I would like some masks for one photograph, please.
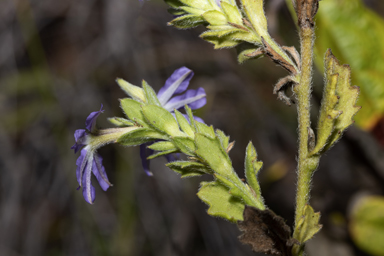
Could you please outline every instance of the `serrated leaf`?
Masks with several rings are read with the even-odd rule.
[[[205,124],[197,121],[195,122],[196,124],[197,132],[198,132],[205,135],[210,138],[214,139],[216,137],[215,134],[214,130],[212,126],[208,126]]]
[[[170,154],[171,154],[179,151],[176,149],[172,150],[170,150],[159,152],[153,154],[146,158],[149,160],[162,156]]]
[[[169,141],[159,141],[161,142],[157,142],[147,147],[150,149],[157,151],[162,151],[177,150],[176,146],[173,143]]]
[[[148,125],[145,121],[145,119],[141,110],[141,104],[133,99],[126,98],[121,100],[120,99],[120,104],[123,111],[128,118],[133,121],[144,127],[147,127]]]
[[[173,111],[175,112],[176,118],[179,125],[182,131],[186,133],[186,134],[192,138],[194,138],[194,131],[193,129],[186,118],[177,110]]]
[[[125,134],[118,139],[117,142],[118,143],[125,146],[134,146],[143,144],[149,142],[161,139],[165,140],[169,138],[165,135],[157,132],[152,129],[148,128],[139,128],[135,130],[126,134]]]
[[[240,221],[244,219],[243,218],[244,204],[237,198],[232,196],[227,188],[216,181],[212,182],[203,182],[197,194],[199,198],[209,206],[207,213],[212,216],[224,218],[232,222]]]
[[[333,70],[334,62],[331,56],[331,52],[329,48],[325,56],[325,84],[318,123],[318,134],[315,148],[312,150],[311,155],[315,154],[320,153],[325,146],[335,128],[336,119],[344,112],[335,109],[339,101],[339,97],[336,93],[339,76],[339,74],[335,74]]]
[[[191,177],[195,176],[199,176],[208,173],[210,173],[210,169],[209,171],[204,164],[196,162],[184,161],[177,161],[169,163],[166,166],[178,173],[181,174],[181,178]]]
[[[237,32],[237,31],[244,32],[239,29],[238,29],[228,26],[229,27],[224,29],[218,30],[210,30],[203,32],[200,36],[202,39],[209,38],[207,39],[216,37],[218,38]]]
[[[205,12],[202,16],[209,24],[214,25],[227,25],[228,23],[226,16],[221,12],[216,10],[213,10]]]
[[[227,150],[229,143],[230,137],[225,135],[224,132],[218,129],[216,129],[216,135],[219,139],[223,149],[226,150]]]
[[[243,8],[243,9],[249,20],[253,26],[253,27],[259,36],[264,36],[267,31],[267,21],[264,13],[263,4],[263,0],[241,0]]]
[[[252,189],[255,194],[255,196],[258,200],[263,201],[263,199],[261,195],[261,191],[257,178],[258,173],[260,170],[263,164],[261,161],[257,161],[257,155],[256,150],[253,145],[251,141],[249,143],[246,150],[245,165],[245,175],[247,182]]]
[[[238,6],[234,6],[226,2],[222,1],[221,6],[228,21],[237,24],[242,24],[242,16],[240,12],[237,7]]]
[[[384,36],[384,19],[365,5],[362,0],[322,1],[318,12],[316,16],[316,28],[315,56],[322,56],[323,52],[328,48],[332,48],[333,52],[341,62],[350,64],[353,71],[352,78],[352,84],[356,84],[360,86],[361,93],[357,104],[363,106],[358,115],[354,117],[357,125],[366,130],[373,128],[379,119],[383,117],[384,113],[384,73]],[[321,57],[316,59],[317,66],[321,69],[323,65]]]
[[[205,0],[180,0],[180,2],[184,3],[184,4],[189,6],[192,7],[204,10],[210,10],[214,8],[209,1]]]
[[[145,97],[143,89],[128,82],[123,79],[119,78],[117,78],[116,81],[122,90],[129,96],[136,101],[145,102]]]
[[[195,8],[186,6],[183,6],[178,9],[182,10],[187,13],[195,15],[201,15],[206,11],[204,10]]]
[[[170,8],[167,10],[171,15],[175,16],[179,16],[186,15],[189,13],[187,13],[181,9],[179,8]]]
[[[294,233],[293,238],[297,240],[302,245],[307,241],[312,238],[315,234],[319,232],[322,227],[323,226],[319,224],[320,214],[319,212],[315,213],[313,209],[310,205],[307,204],[304,208],[303,211],[302,216],[298,222],[296,226],[296,229]]]
[[[200,157],[209,165],[211,169],[220,174],[225,176],[233,174],[232,168],[232,164],[226,152],[222,149],[220,141],[217,138],[213,139],[207,136],[197,133],[195,136],[195,143],[197,148],[195,152]]]
[[[124,118],[116,117],[111,117],[113,118],[108,118],[108,121],[114,125],[120,127],[134,126],[135,124],[135,123],[131,121]]]
[[[178,17],[168,23],[168,24],[180,29],[185,29],[192,28],[196,27],[205,23],[205,21],[202,16],[198,15],[185,15]]]
[[[184,106],[186,107],[184,107],[188,116],[190,123],[191,127],[195,133],[197,131],[196,126],[196,121],[194,120],[191,108],[187,105]]]
[[[183,153],[190,156],[194,156],[195,154],[194,152],[196,149],[193,139],[192,139],[189,137],[174,137],[173,136],[172,141],[176,147],[180,149]]]
[[[183,4],[181,1],[177,0],[164,0],[165,2],[165,3],[174,8],[177,8],[184,5]]]
[[[262,57],[264,56],[263,52],[260,49],[260,47],[254,45],[254,44],[247,43],[243,43],[239,45],[236,48],[238,56],[238,62],[241,64],[248,60],[261,58]]]
[[[149,124],[156,129],[161,132],[163,132],[171,136],[184,136],[184,135],[179,129],[179,127],[175,119],[172,114],[163,108],[155,105],[147,105],[142,107],[142,111]]]
[[[360,109],[362,107],[356,106],[356,104],[359,94],[359,87],[355,86],[351,86],[351,71],[349,65],[340,65],[337,59],[333,55],[331,51],[328,51],[326,59],[327,58],[330,63],[328,64],[332,69],[332,75],[338,74],[338,77],[336,85],[336,93],[339,98],[337,105],[334,109],[333,114],[335,116],[339,115],[336,120],[334,125],[334,129],[327,145],[325,149],[327,149],[335,143],[341,136],[343,131],[349,127],[353,122],[353,118]]]
[[[162,106],[161,105],[154,90],[153,89],[144,79],[142,82],[142,85],[144,92],[146,100],[146,103],[149,104],[160,106]]]
[[[214,44],[214,49],[221,49],[228,48],[232,48],[238,45],[241,42],[230,40],[225,36],[219,37],[212,36],[214,37],[210,37],[206,36],[208,37],[204,37],[204,40],[210,43]]]
[[[368,196],[360,199],[353,208],[349,224],[349,228],[352,238],[358,247],[372,255],[384,255],[384,197],[380,196]]]

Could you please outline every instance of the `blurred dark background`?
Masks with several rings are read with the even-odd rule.
[[[104,105],[105,113],[98,119],[98,126],[105,128],[112,125],[107,122],[106,117],[121,116],[118,99],[126,97],[114,81],[118,76],[138,86],[143,78],[157,91],[176,68],[186,66],[195,72],[190,88],[205,87],[207,94],[208,104],[195,114],[230,135],[236,144],[230,155],[236,170],[243,177],[243,166],[246,144],[252,140],[264,165],[259,177],[267,205],[293,225],[296,175],[296,108],[286,106],[272,94],[273,84],[287,74],[266,58],[237,65],[235,50],[216,50],[198,37],[204,28],[180,31],[166,25],[172,18],[167,12],[167,5],[159,0],[148,1],[141,5],[137,0],[66,0],[60,1],[38,0],[2,0],[0,4],[0,176],[1,183],[0,216],[0,254],[8,256],[29,255],[214,255],[254,255],[250,249],[237,241],[238,231],[236,225],[206,215],[207,206],[200,202],[196,195],[200,180],[211,179],[207,177],[180,180],[179,176],[165,167],[163,158],[151,162],[153,177],[147,177],[142,169],[137,148],[126,148],[116,145],[110,145],[100,150],[109,179],[115,185],[104,193],[95,180],[96,200],[94,205],[86,204],[78,187],[75,174],[77,157],[70,148],[74,144],[73,132],[83,127],[88,114]],[[355,246],[348,231],[348,216],[351,203],[358,194],[365,193],[384,194],[384,171],[383,152],[378,135],[352,126],[343,138],[322,160],[319,169],[314,176],[312,204],[316,211],[322,211],[323,230],[308,244],[309,255],[367,255]],[[284,0],[266,0],[266,11],[271,33],[278,43],[299,47],[296,29]],[[380,0],[367,0],[366,5],[380,15],[384,15],[384,3]],[[321,92],[322,76],[315,70],[315,92]],[[321,95],[315,93],[312,117],[316,117]]]

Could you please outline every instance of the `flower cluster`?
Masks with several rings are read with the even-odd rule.
[[[75,131],[74,135],[76,143],[71,148],[77,153],[81,148],[81,153],[76,162],[77,167],[76,172],[77,180],[82,190],[84,198],[88,203],[92,204],[95,199],[95,189],[91,183],[91,173],[93,173],[98,181],[102,189],[105,191],[112,185],[109,181],[102,162],[102,158],[97,152],[97,148],[116,141],[124,134],[138,128],[136,126],[120,128],[116,128],[100,130],[96,129],[96,118],[103,112],[101,104],[100,110],[93,112],[87,117],[85,129],[79,129]],[[175,109],[179,109],[187,105],[193,110],[200,108],[206,104],[206,95],[203,88],[193,89],[187,90],[190,81],[194,74],[191,70],[185,67],[181,67],[175,71],[167,80],[165,84],[159,91],[157,96],[161,106],[173,114]],[[146,100],[142,89],[136,86],[131,85],[124,80],[118,79],[117,81],[124,91],[135,100],[142,102]],[[148,156],[152,154],[152,150],[146,147],[151,144],[146,143],[140,146],[140,154],[144,171],[150,176],[153,175],[149,169],[149,163]],[[170,154],[166,155],[167,161],[174,161],[177,156],[176,154]],[[195,120],[204,123],[201,118],[195,117]]]

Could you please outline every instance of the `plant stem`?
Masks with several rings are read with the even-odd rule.
[[[299,85],[295,86],[294,90],[297,96],[298,106],[299,141],[298,176],[296,202],[295,225],[295,232],[297,232],[297,225],[302,215],[304,207],[308,203],[310,196],[310,189],[311,177],[317,166],[319,158],[315,157],[308,158],[308,135],[310,127],[310,106],[311,84],[312,75],[313,53],[314,29],[309,26],[301,27],[300,33],[301,43],[301,49],[302,67],[300,81]],[[303,255],[304,249],[302,245],[295,255]]]

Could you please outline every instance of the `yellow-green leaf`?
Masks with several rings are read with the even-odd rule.
[[[209,206],[207,213],[212,216],[224,218],[232,222],[240,221],[243,220],[244,205],[239,198],[234,197],[229,193],[229,189],[219,183],[220,182],[215,181],[213,182],[201,182],[202,186],[197,194],[199,198]]]
[[[296,247],[297,250],[307,241],[313,237],[317,232],[319,232],[322,227],[323,226],[319,224],[320,214],[319,212],[315,213],[313,209],[310,205],[306,205],[303,210],[302,216],[301,217],[296,226],[296,230],[294,232],[293,238],[299,241],[300,245],[295,245],[294,248]]]

